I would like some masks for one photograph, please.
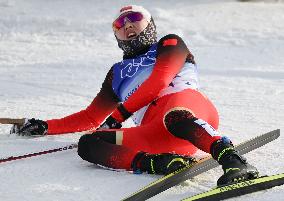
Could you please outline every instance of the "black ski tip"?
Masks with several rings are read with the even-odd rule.
[[[280,135],[280,129],[276,129],[274,130],[269,133],[274,133],[275,137],[276,140]]]

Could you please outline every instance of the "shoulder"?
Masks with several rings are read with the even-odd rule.
[[[175,34],[167,34],[158,41],[158,45],[169,46],[174,46],[182,43],[182,44],[186,45],[185,44],[182,38],[179,36]]]
[[[167,34],[158,41],[158,49],[187,49],[187,47],[185,43],[181,37],[175,34]]]
[[[157,51],[158,55],[165,53],[167,54],[170,53],[177,52],[181,53],[182,52],[187,54],[187,56],[186,61],[190,63],[195,64],[194,56],[193,55],[181,37],[175,34],[168,34],[160,39],[158,43]]]
[[[189,52],[188,51],[188,49],[185,43],[181,37],[175,34],[169,34],[167,35],[166,35],[159,40],[157,46],[157,51],[158,55],[162,53],[169,53],[175,51]]]

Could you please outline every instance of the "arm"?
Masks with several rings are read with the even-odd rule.
[[[54,119],[46,121],[48,125],[48,135],[59,134],[74,132],[78,132],[88,130],[93,130],[100,126],[104,119],[117,107],[119,100],[113,91],[112,86],[112,82],[113,72],[111,68],[106,77],[103,83],[100,91],[89,106],[86,109],[60,119]]]
[[[144,83],[121,105],[117,108],[111,116],[115,118],[117,121],[122,122],[126,119],[133,113],[139,109],[145,106],[151,102],[158,97],[160,91],[165,88],[168,87],[176,75],[180,71],[184,64],[186,60],[194,62],[193,57],[183,40],[179,36],[171,34],[164,37],[158,42],[156,62],[152,72],[148,79],[144,81]]]

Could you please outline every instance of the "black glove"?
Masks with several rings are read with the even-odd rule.
[[[105,121],[98,129],[118,129],[122,127],[122,124],[120,123],[115,119],[111,116],[109,116]]]
[[[10,134],[14,134],[26,136],[42,136],[46,134],[47,134],[48,126],[48,125],[45,121],[33,119],[25,119],[25,123],[22,125],[14,124],[11,129],[10,132]]]

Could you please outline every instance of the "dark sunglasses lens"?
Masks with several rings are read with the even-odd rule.
[[[113,26],[118,29],[122,28],[124,25],[124,17],[120,17],[114,21]]]
[[[129,13],[126,17],[132,22],[141,21],[143,19],[143,15],[141,13],[137,12],[132,12],[134,13]]]
[[[125,24],[125,19],[126,17],[129,21],[134,22],[141,21],[143,19],[143,15],[141,13],[137,12],[133,12],[129,13],[125,15],[121,16],[117,19],[114,21],[113,26],[117,29],[118,29],[122,28]]]

